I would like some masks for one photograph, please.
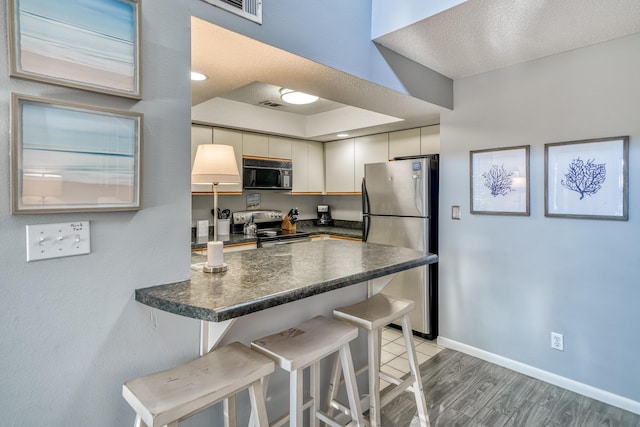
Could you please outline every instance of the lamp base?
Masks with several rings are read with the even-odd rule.
[[[227,271],[228,267],[226,263],[221,264],[223,265],[215,266],[211,266],[206,263],[203,266],[203,272],[208,273],[218,273]]]

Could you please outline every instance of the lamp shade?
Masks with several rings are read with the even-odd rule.
[[[239,183],[241,182],[234,151],[232,146],[216,144],[203,144],[198,146],[192,172],[192,183],[206,183],[210,184],[231,183]]]

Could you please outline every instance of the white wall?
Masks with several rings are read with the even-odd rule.
[[[638,369],[640,310],[639,262],[640,242],[639,150],[640,134],[639,104],[640,94],[640,33],[636,35],[456,81],[454,87],[455,110],[441,116],[440,335],[454,341],[579,382],[630,400],[629,406],[640,412],[640,373]],[[630,135],[629,186],[629,222],[544,218],[544,143],[550,143],[621,135]],[[479,149],[531,144],[531,215],[527,217],[469,215],[469,151]],[[550,331],[564,334],[564,353],[550,349]],[[462,205],[462,221],[450,220],[451,205]]]

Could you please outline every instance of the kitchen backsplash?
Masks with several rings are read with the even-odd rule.
[[[320,195],[292,195],[275,191],[250,192],[250,194],[260,194],[260,208],[281,210],[285,213],[293,207],[299,208],[299,220],[311,220],[317,218],[317,204],[328,204],[331,208],[332,218],[336,221],[361,222],[361,199],[359,195],[324,196]],[[192,226],[195,227],[197,221],[206,219],[212,222],[211,210],[213,206],[213,195],[208,195],[192,196]],[[232,212],[247,210],[247,193],[240,195],[219,195],[218,205],[220,209],[228,209]]]

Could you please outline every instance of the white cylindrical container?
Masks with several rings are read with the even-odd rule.
[[[219,241],[207,242],[207,265],[211,267],[215,267],[223,265],[223,242]]]
[[[226,236],[229,235],[230,231],[230,220],[228,219],[218,219],[217,221],[218,231],[218,235],[222,235]]]

